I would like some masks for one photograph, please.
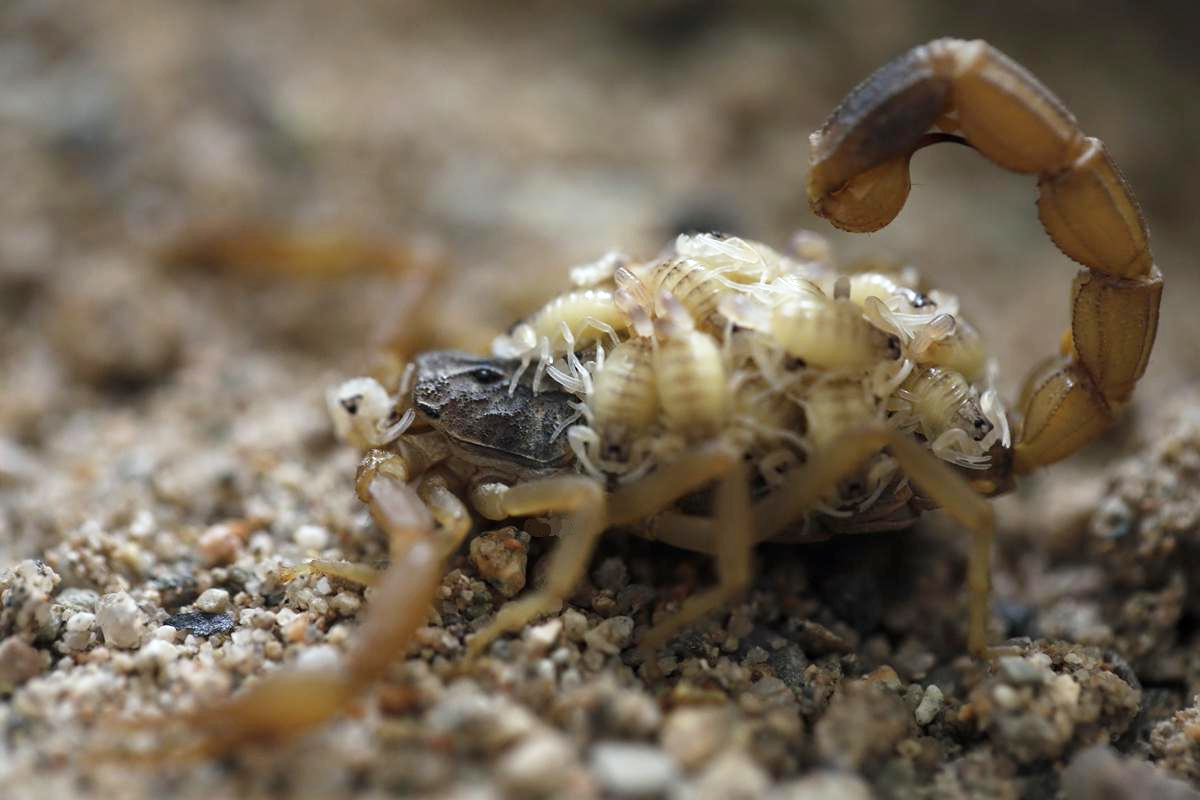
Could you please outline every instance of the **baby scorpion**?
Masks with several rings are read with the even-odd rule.
[[[392,564],[381,575],[355,565],[314,562],[309,569],[374,584],[372,604],[341,670],[334,672],[282,672],[219,708],[186,718],[201,735],[201,751],[224,751],[242,741],[295,734],[330,717],[402,655],[425,616],[448,556],[471,531],[474,516],[496,521],[529,516],[562,516],[562,530],[542,585],[509,603],[466,642],[472,658],[498,637],[558,607],[584,573],[598,536],[613,526],[715,557],[717,581],[641,637],[641,646],[652,649],[693,621],[723,606],[749,583],[752,546],[783,535],[816,538],[805,525],[818,516],[833,530],[887,530],[908,526],[924,508],[939,507],[970,532],[968,649],[985,654],[993,512],[986,498],[1010,490],[1014,477],[1072,454],[1111,425],[1145,370],[1155,335],[1163,281],[1150,253],[1146,224],[1128,186],[1098,139],[1086,137],[1061,102],[1028,72],[985,42],[943,39],[915,48],[860,83],[811,138],[810,202],[815,212],[846,231],[872,231],[891,222],[910,191],[908,163],[917,150],[947,139],[965,143],[1001,167],[1038,176],[1040,219],[1053,242],[1082,267],[1072,286],[1070,329],[1059,356],[1035,369],[1011,415],[992,389],[982,343],[949,294],[922,291],[904,274],[839,275],[811,235],[791,257],[754,242],[717,236],[681,237],[671,252],[641,264],[614,257],[574,271],[575,287],[498,339],[491,358],[444,352],[419,354],[403,384],[387,388],[362,378],[338,390],[331,404],[340,431],[367,450],[357,476],[357,492],[391,542]],[[680,501],[707,491],[711,513],[697,514]]]

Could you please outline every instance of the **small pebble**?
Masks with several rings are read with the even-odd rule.
[[[106,643],[115,647],[128,649],[136,647],[140,643],[142,623],[140,610],[131,596],[124,592],[103,595],[97,603],[96,620],[100,627]]]
[[[864,683],[871,685],[877,685],[898,691],[902,685],[898,675],[894,669],[888,665],[884,665],[874,670],[863,678]]]
[[[1045,682],[1048,676],[1048,671],[1041,666],[1025,658],[1018,656],[1003,656],[998,661],[1000,670],[1012,685],[1041,684]]]
[[[563,621],[559,618],[553,618],[544,623],[527,628],[523,636],[528,646],[531,655],[538,656],[547,652],[554,644],[558,638],[563,628]]]
[[[227,590],[218,588],[211,588],[204,591],[196,600],[194,604],[200,611],[207,613],[217,613],[225,611],[229,606],[230,597]]]
[[[1073,708],[1078,705],[1081,693],[1081,686],[1071,675],[1057,675],[1048,683],[1048,694],[1054,700],[1056,704]]]
[[[340,654],[336,647],[328,645],[315,645],[302,651],[297,659],[297,667],[301,669],[325,671],[338,669],[340,661]]]
[[[605,620],[595,627],[585,633],[583,638],[589,648],[607,655],[615,655],[631,641],[634,625],[633,619],[625,616],[617,616]]]
[[[328,546],[330,534],[323,526],[307,524],[296,529],[293,536],[295,543],[301,547],[310,550],[322,550]]]
[[[560,788],[565,766],[575,761],[575,753],[569,742],[561,735],[549,733],[540,733],[529,737],[505,753],[496,767],[496,773],[501,785],[515,796],[537,796],[550,795]]]
[[[96,615],[89,612],[76,612],[66,621],[66,629],[62,642],[64,648],[68,651],[78,651],[86,649],[92,643],[92,633],[96,624]]]
[[[506,597],[511,597],[525,587],[529,538],[528,534],[514,527],[510,526],[499,530],[481,533],[471,541],[469,549],[470,558],[479,575]]]
[[[152,665],[162,666],[174,660],[178,654],[177,646],[160,638],[153,638],[138,651],[137,658],[139,665]]]
[[[1021,704],[1020,696],[1011,686],[1005,685],[998,685],[993,690],[993,699],[999,707],[1008,710],[1012,710],[1018,708]]]
[[[580,641],[588,630],[588,620],[586,616],[573,608],[569,608],[562,613],[560,618],[563,623],[563,632],[566,638],[572,641]]]
[[[697,768],[709,760],[728,740],[731,729],[731,715],[727,707],[685,707],[672,711],[665,721],[661,735],[663,749],[688,770]]]
[[[769,654],[769,662],[778,677],[791,688],[798,688],[804,685],[804,676],[809,662],[804,652],[798,645],[790,644],[774,651]]]
[[[633,689],[618,691],[612,698],[609,707],[610,724],[615,735],[634,737],[651,736],[661,723],[662,713],[657,702],[647,693]]]
[[[362,600],[356,594],[349,592],[341,592],[332,599],[331,603],[331,607],[338,613],[343,616],[351,616],[357,613],[362,605]]]
[[[755,800],[766,795],[771,780],[766,772],[745,753],[735,749],[731,749],[717,757],[703,772],[696,783],[696,795],[699,800]]]
[[[945,704],[944,695],[938,686],[931,684],[926,688],[921,700],[914,712],[915,721],[921,726],[929,725],[942,710]]]
[[[243,541],[233,525],[223,523],[209,527],[198,539],[198,550],[202,561],[209,566],[213,566],[229,564],[235,559]]]
[[[808,775],[800,780],[784,785],[771,795],[774,800],[871,800],[875,796],[869,785],[856,775],[837,771],[823,770]]]
[[[662,751],[649,745],[613,742],[604,742],[593,746],[591,753],[591,768],[604,789],[615,796],[636,797],[658,794],[667,790],[678,778],[677,768],[671,758]]]
[[[8,692],[42,672],[48,664],[47,656],[16,636],[11,636],[0,642],[0,692]]]

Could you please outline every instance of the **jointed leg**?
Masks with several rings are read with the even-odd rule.
[[[164,744],[153,755],[192,758],[220,755],[251,742],[282,740],[304,732],[332,717],[363,689],[372,684],[407,646],[416,630],[427,618],[429,605],[442,576],[444,549],[436,539],[430,514],[415,490],[394,478],[380,474],[366,488],[371,512],[392,541],[391,566],[376,580],[370,607],[343,668],[335,671],[290,669],[268,676],[247,691],[211,709],[198,710],[174,720],[190,739],[178,745]]]
[[[683,496],[737,469],[738,455],[727,448],[714,445],[698,448],[671,465],[664,466],[637,483],[618,489],[608,497],[597,482],[581,477],[552,478],[518,485],[504,491],[490,483],[483,493],[478,489],[472,496],[487,500],[489,516],[497,518],[563,511],[574,512],[564,521],[563,534],[546,572],[546,583],[531,594],[506,604],[487,627],[477,633],[468,643],[468,656],[475,657],[500,634],[522,627],[539,615],[556,609],[583,577],[598,538],[608,526],[641,520],[670,505]]]
[[[570,476],[544,479],[517,485],[507,490],[499,499],[506,517],[570,512],[564,521],[560,540],[551,557],[544,584],[531,593],[504,605],[489,624],[474,635],[467,643],[468,658],[475,658],[494,640],[504,633],[521,628],[540,615],[556,610],[573,589],[585,572],[597,540],[607,525],[604,490],[597,482],[589,478]]]
[[[718,485],[716,499],[716,533],[715,550],[718,585],[688,599],[675,615],[659,623],[643,637],[640,646],[645,651],[651,651],[660,646],[681,630],[710,613],[727,605],[733,597],[745,589],[751,575],[751,554],[754,545],[747,475],[736,460]]]
[[[894,431],[889,438],[889,450],[904,472],[923,493],[935,501],[949,516],[968,530],[972,537],[968,560],[967,584],[969,608],[968,649],[973,655],[984,655],[987,650],[987,627],[990,586],[991,557],[994,535],[994,510],[989,500],[975,492],[963,477],[907,435]]]
[[[700,446],[686,453],[674,462],[660,467],[640,480],[618,489],[611,495],[609,502],[610,525],[626,524],[645,519],[666,508],[682,497],[728,475],[740,462],[739,454],[731,448],[717,444]]]
[[[391,565],[374,586],[369,609],[359,630],[357,644],[349,654],[346,667],[347,682],[352,693],[369,686],[404,652],[417,628],[424,623],[429,614],[429,607],[439,585],[446,557],[456,548],[469,529],[469,523],[453,525],[445,529],[441,537],[436,537],[430,527],[417,528],[413,524],[429,514],[440,521],[466,516],[466,509],[439,483],[430,491],[428,482],[423,482],[419,494],[406,485],[379,477],[372,486],[372,512],[389,536],[391,543]]]
[[[906,434],[889,428],[868,428],[847,433],[796,471],[796,480],[757,504],[754,509],[757,530],[761,538],[768,538],[805,515],[840,482],[856,473],[873,454],[886,447],[907,476],[954,519],[968,529],[973,538],[968,561],[969,622],[968,629],[968,647],[973,654],[986,652],[986,633],[990,579],[990,563],[994,524],[994,512],[988,500],[975,492],[965,479]]]
[[[437,546],[442,559],[449,557],[465,539],[471,528],[470,512],[463,503],[448,487],[444,478],[434,472],[421,478],[417,491],[418,495],[437,524]],[[378,567],[366,564],[325,559],[312,559],[304,564],[283,570],[281,574],[281,580],[288,582],[303,574],[315,573],[364,586],[373,586],[383,573]],[[405,542],[392,543],[402,548]]]

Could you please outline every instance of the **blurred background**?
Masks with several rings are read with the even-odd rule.
[[[316,410],[328,382],[362,369],[373,347],[410,323],[413,272],[446,276],[431,307],[436,343],[478,347],[565,282],[564,268],[616,248],[648,257],[680,229],[721,229],[783,246],[799,228],[827,232],[847,258],[882,255],[919,265],[934,285],[957,292],[1001,358],[1010,395],[1033,358],[1052,351],[1065,324],[1072,266],[1045,238],[1036,219],[1033,179],[1003,173],[964,148],[933,148],[915,158],[913,195],[897,222],[879,234],[857,237],[832,231],[809,213],[804,192],[808,135],[857,81],[910,47],[939,36],[984,37],[1042,78],[1077,115],[1085,131],[1104,139],[1144,205],[1167,286],[1158,347],[1137,403],[1142,416],[1191,380],[1199,367],[1195,215],[1200,184],[1191,179],[1200,133],[1197,56],[1190,5],[1102,1],[1035,4],[892,3],[882,0],[738,3],[727,0],[616,1],[577,11],[555,2],[206,2],[9,0],[0,7],[0,452],[0,482],[34,471],[76,470],[83,451],[114,451],[154,436],[182,451],[227,438],[236,419],[269,426],[282,398]],[[302,255],[279,251],[275,233],[313,239],[343,254],[337,268],[306,267]],[[47,533],[9,515],[9,532]],[[224,251],[210,235],[242,230]]]

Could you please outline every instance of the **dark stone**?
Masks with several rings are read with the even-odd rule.
[[[792,689],[803,687],[805,680],[805,674],[809,661],[802,648],[795,644],[791,644],[769,654],[769,661],[777,677]]]
[[[178,629],[187,631],[196,635],[205,637],[234,630],[235,622],[231,615],[220,613],[198,612],[188,612],[174,615],[165,620],[165,624]]]

